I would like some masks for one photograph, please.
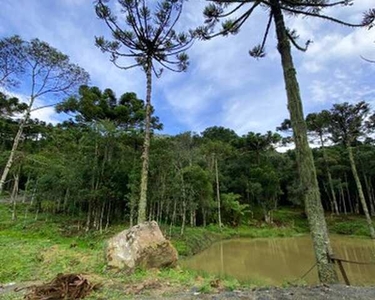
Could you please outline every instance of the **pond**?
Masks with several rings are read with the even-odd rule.
[[[250,239],[235,239],[222,241],[214,244],[209,248],[202,252],[181,262],[184,267],[195,270],[204,271],[211,274],[233,277],[241,281],[252,282],[267,285],[279,285],[297,280],[311,268],[315,262],[312,246],[312,242],[310,236],[300,236],[302,237],[284,238]],[[375,242],[371,240],[347,237],[335,235],[331,237],[334,253],[339,258],[350,260],[365,262],[375,262]],[[343,263],[345,269],[351,284],[360,285],[375,285],[375,265],[363,265]],[[313,284],[318,283],[318,277],[316,267],[303,280],[309,284]],[[340,281],[343,281],[340,274]]]

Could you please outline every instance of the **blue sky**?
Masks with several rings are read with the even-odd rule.
[[[164,133],[173,134],[189,130],[199,132],[210,126],[223,126],[233,129],[240,135],[249,131],[262,132],[273,130],[288,116],[285,91],[279,55],[276,49],[274,28],[273,26],[267,46],[267,56],[257,61],[248,55],[248,50],[258,43],[265,26],[265,11],[259,10],[237,35],[204,42],[197,42],[189,52],[190,60],[190,67],[186,73],[177,73],[165,72],[161,79],[154,80],[153,105],[164,126]],[[105,24],[95,16],[92,0],[1,0],[0,21],[0,37],[18,34],[25,39],[38,38],[45,41],[70,56],[71,60],[86,69],[91,74],[91,84],[103,88],[111,88],[119,95],[125,92],[135,91],[142,100],[145,94],[145,77],[141,69],[126,71],[120,70],[111,64],[107,56],[94,46],[94,36],[103,35],[108,36],[109,32]],[[361,55],[375,60],[375,28],[371,30],[345,28],[336,24],[305,18],[292,19],[287,17],[288,26],[296,29],[301,38],[302,43],[309,39],[314,40],[308,51],[304,53],[293,50],[304,106],[305,113],[316,111],[329,107],[336,102],[356,102],[362,100],[369,101],[375,109],[375,64],[370,64],[360,59]],[[203,21],[202,10],[207,2],[203,0],[188,0],[185,5],[179,28],[186,29],[200,25]],[[355,23],[361,20],[363,11],[374,6],[374,0],[355,0],[354,6],[326,11],[330,14]],[[33,116],[49,122],[56,122],[63,117],[56,114],[52,107],[35,112]],[[39,99],[38,105],[48,104],[48,98]],[[26,91],[15,90],[16,94],[27,95]]]

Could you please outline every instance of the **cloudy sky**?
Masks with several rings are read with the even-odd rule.
[[[249,131],[262,132],[275,129],[288,115],[280,59],[276,49],[274,27],[272,31],[267,46],[267,57],[257,61],[248,55],[248,50],[258,43],[265,26],[265,13],[261,8],[244,27],[238,35],[204,42],[197,42],[189,52],[190,59],[190,69],[185,73],[164,73],[162,78],[154,82],[153,103],[157,113],[164,125],[164,133],[173,134],[189,130],[199,132],[207,127],[217,125],[234,129],[239,135]],[[108,36],[109,32],[104,23],[95,16],[92,0],[1,0],[0,19],[0,37],[18,34],[25,39],[38,38],[47,42],[70,56],[71,60],[86,69],[91,74],[91,84],[103,88],[111,88],[119,95],[125,92],[135,91],[142,100],[145,94],[145,77],[140,69],[125,71],[119,70],[109,62],[108,55],[101,53],[94,45],[94,36],[103,35]],[[337,24],[306,18],[295,19],[287,18],[288,26],[297,30],[303,44],[308,39],[313,41],[307,53],[293,52],[306,113],[328,108],[335,102],[354,102],[362,100],[369,101],[375,109],[375,64],[370,64],[361,59],[361,55],[370,59],[375,59],[375,30],[345,28]],[[188,0],[185,5],[179,28],[186,29],[195,27],[203,23],[202,11],[206,3],[206,0]],[[363,12],[374,5],[374,0],[355,0],[354,6],[326,11],[332,15],[353,22],[360,22]],[[35,112],[34,116],[49,122],[58,122],[63,116],[55,114],[53,107]],[[48,103],[48,98],[43,98],[36,105]],[[14,91],[20,94],[27,94],[27,91]],[[157,0],[147,0],[151,3]]]

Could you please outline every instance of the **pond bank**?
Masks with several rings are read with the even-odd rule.
[[[216,242],[223,240],[234,238],[264,238],[287,237],[293,237],[308,234],[309,232],[307,220],[305,214],[300,210],[284,209],[274,212],[274,223],[269,225],[257,220],[250,221],[248,225],[236,227],[224,227],[220,229],[215,225],[210,225],[206,227],[187,227],[183,236],[180,235],[180,227],[175,227],[171,229],[167,226],[161,225],[163,231],[166,236],[170,238],[172,243],[178,251],[180,256],[189,256],[194,255],[206,249]],[[358,216],[348,215],[336,216],[327,214],[326,218],[330,233],[363,238],[369,238],[368,228],[364,218]]]

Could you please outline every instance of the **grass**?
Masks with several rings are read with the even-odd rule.
[[[328,218],[327,222],[330,229],[330,232],[338,234],[348,235],[360,237],[369,237],[369,233],[368,226],[364,218],[359,218],[356,216],[349,215],[347,216],[341,216],[333,218]]]
[[[199,293],[207,293],[215,289],[233,290],[245,286],[261,286],[265,284],[260,280],[253,282],[241,283],[232,278],[220,278],[216,276],[179,268],[156,271],[137,270],[133,275],[116,274],[110,273],[105,268],[104,250],[105,241],[116,233],[124,229],[124,225],[111,226],[108,230],[102,233],[94,232],[85,233],[78,229],[78,225],[83,221],[58,215],[40,214],[36,222],[31,214],[24,218],[25,206],[19,204],[18,209],[19,221],[11,221],[11,206],[0,203],[0,283],[19,282],[24,282],[37,280],[48,281],[52,279],[59,273],[81,273],[88,274],[97,282],[106,283],[93,299],[120,299],[125,299],[139,288],[140,283],[144,284],[142,293],[152,289],[157,286],[156,290],[166,294],[180,291],[184,289],[195,287]],[[187,227],[184,236],[180,236],[180,227],[174,227],[171,231],[171,240],[181,256],[187,256],[195,254],[210,246],[215,241],[237,237],[260,238],[265,237],[287,237],[300,235],[308,232],[307,222],[304,214],[296,210],[280,209],[274,215],[275,225],[270,226],[258,221],[251,221],[248,225],[235,228],[225,227],[221,229],[216,226],[211,225],[204,228],[193,228]],[[361,218],[348,216],[344,217],[328,218],[328,223],[332,233],[366,236],[367,232],[366,222]],[[13,294],[0,295],[4,299],[22,299]],[[169,234],[169,226],[161,226],[164,232]]]
[[[135,290],[140,283],[146,283],[144,290],[147,292],[147,283],[153,283],[157,282],[162,285],[158,288],[166,293],[194,287],[199,291],[205,292],[214,288],[211,283],[220,280],[220,288],[231,290],[240,284],[233,278],[218,278],[212,275],[179,268],[156,271],[137,270],[133,275],[115,274],[106,271],[104,255],[105,241],[116,233],[124,229],[124,226],[117,225],[102,233],[94,232],[85,233],[76,229],[81,220],[47,214],[40,214],[37,221],[31,213],[25,220],[24,217],[25,206],[18,205],[18,221],[11,221],[11,206],[0,203],[0,257],[0,284],[15,282],[50,281],[59,273],[78,273],[89,274],[93,281],[105,283],[104,287],[95,294],[95,298],[110,299],[124,299]],[[181,238],[179,234],[180,228],[176,227],[172,229],[172,242],[182,255],[194,254],[207,247],[212,243],[220,239],[239,235],[238,231],[225,228],[222,233],[218,228],[212,226],[207,229],[199,228],[186,228],[186,234]],[[12,294],[1,295],[1,299],[21,299],[22,295]]]

